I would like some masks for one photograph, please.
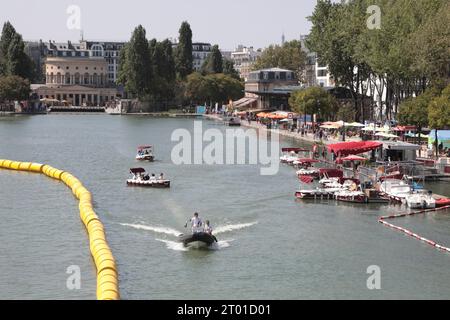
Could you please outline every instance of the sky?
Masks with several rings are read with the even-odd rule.
[[[80,23],[85,40],[128,41],[135,26],[142,24],[147,32],[147,38],[155,38],[159,40],[177,37],[181,21],[189,21],[193,32],[193,41],[217,44],[224,50],[233,50],[240,44],[257,48],[264,48],[271,44],[280,44],[283,32],[287,40],[299,39],[300,34],[309,34],[310,24],[306,19],[313,11],[316,0],[230,0],[226,1],[210,0],[13,0],[1,0],[0,20],[1,26],[6,21],[10,21],[18,32],[22,34],[24,40],[37,40],[63,42],[68,41],[79,42],[81,33],[79,29],[67,27],[68,20],[75,26],[77,21],[71,13],[67,13],[69,6],[76,5],[80,10]]]

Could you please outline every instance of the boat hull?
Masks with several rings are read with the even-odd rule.
[[[203,232],[199,232],[201,233],[196,233],[187,235],[183,235],[179,237],[179,240],[185,247],[202,248],[211,246],[215,241],[215,238],[211,235],[207,233]]]
[[[170,182],[169,180],[159,181],[138,181],[130,179],[128,180],[127,181],[127,185],[130,186],[146,187],[159,188],[170,188]]]
[[[154,156],[152,155],[147,155],[145,156],[136,156],[136,160],[141,161],[146,161],[153,162],[154,160]]]

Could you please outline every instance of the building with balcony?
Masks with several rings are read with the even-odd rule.
[[[242,79],[247,80],[252,69],[253,64],[255,63],[258,58],[262,53],[262,49],[255,50],[251,47],[244,47],[243,45],[239,45],[235,51],[231,53],[231,58],[234,63],[234,67],[239,74]]]

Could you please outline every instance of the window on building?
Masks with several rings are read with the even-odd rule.
[[[318,70],[318,77],[326,77],[328,73],[327,74],[327,70]]]

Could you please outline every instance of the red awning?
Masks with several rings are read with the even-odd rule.
[[[329,168],[320,168],[320,176],[322,177],[326,177],[330,178],[335,177],[339,178],[343,177],[344,174],[342,170]]]
[[[364,153],[378,148],[383,145],[381,142],[371,141],[356,141],[354,142],[346,142],[328,145],[327,147],[330,152],[334,152],[335,155],[339,155],[343,156],[359,154]]]
[[[135,174],[138,173],[144,173],[146,172],[145,169],[141,168],[131,168],[130,171],[131,172]]]

